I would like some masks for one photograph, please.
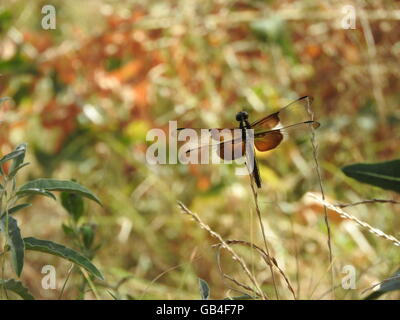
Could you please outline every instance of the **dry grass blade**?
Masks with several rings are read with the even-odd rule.
[[[315,128],[312,126],[310,126],[311,134],[311,143],[313,151],[313,157],[315,165],[315,169],[317,174],[319,185],[320,191],[322,195],[323,200],[325,200],[325,197],[320,168],[318,158],[318,144],[316,138]],[[326,206],[324,204],[324,219],[327,231],[327,243],[329,251],[329,262],[331,269],[331,284],[332,296],[335,300],[334,281],[333,257],[331,238],[332,240],[331,230],[328,217],[327,210]],[[314,113],[312,109],[310,100],[307,100],[307,111],[312,120],[314,120]]]
[[[351,220],[366,229],[373,234],[377,236],[385,239],[392,242],[393,243],[397,246],[400,246],[400,241],[392,235],[388,235],[379,229],[373,227],[368,224],[369,223],[364,222],[344,211],[339,207],[334,205],[323,199],[322,199],[315,195],[309,192],[309,196],[313,198],[331,210],[338,213],[342,218]]]
[[[245,263],[242,258],[239,257],[236,253],[223,239],[219,234],[215,232],[206,224],[201,220],[197,214],[190,211],[182,202],[178,201],[178,204],[182,212],[190,216],[204,229],[213,237],[217,238],[223,248],[224,248],[232,255],[233,259],[237,261],[244,271],[257,290],[257,295],[262,297],[264,299],[269,299],[266,295],[261,289],[254,276],[250,271]]]
[[[279,266],[275,258],[272,257],[261,248],[254,244],[250,242],[241,240],[226,240],[225,242],[229,245],[233,245],[237,244],[246,246],[252,248],[256,249],[257,251],[262,257],[266,264],[272,267],[273,266],[275,267],[284,279],[286,283],[288,288],[291,292],[294,298],[295,299],[296,299],[296,295],[292,286],[288,278],[284,272]],[[233,279],[229,276],[225,274],[223,275],[227,277],[227,278],[233,281],[235,279]],[[215,246],[219,248],[220,248],[222,244],[216,244],[212,246]]]
[[[396,204],[400,204],[400,202],[398,201],[393,200],[389,199],[371,199],[367,200],[364,200],[352,203],[344,204],[336,204],[337,207],[342,208],[354,206],[364,204],[384,203]]]

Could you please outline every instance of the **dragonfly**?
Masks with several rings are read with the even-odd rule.
[[[235,160],[246,155],[247,162],[252,170],[249,170],[258,188],[261,188],[262,183],[254,148],[260,152],[265,152],[277,148],[290,134],[292,130],[297,130],[305,129],[310,130],[317,129],[321,124],[314,120],[310,107],[313,100],[312,96],[303,96],[285,106],[279,110],[254,122],[250,123],[247,111],[241,111],[236,114],[236,120],[239,126],[235,128],[221,128],[207,129],[211,134],[212,140],[216,140],[216,143],[209,142],[195,146],[186,151],[186,155],[191,155],[201,153],[206,148],[214,148],[221,159],[228,160]],[[227,131],[232,133],[226,141],[224,135],[219,133]],[[179,128],[176,130],[180,131],[188,128]],[[189,128],[198,131],[203,129]]]

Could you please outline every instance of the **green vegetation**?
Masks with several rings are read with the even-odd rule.
[[[11,291],[19,295],[24,299],[32,299],[33,297],[23,285],[22,283],[13,279],[5,279],[5,264],[7,259],[11,260],[12,267],[17,277],[20,277],[23,270],[26,250],[43,252],[49,254],[61,257],[85,269],[100,280],[104,279],[99,270],[92,264],[88,258],[76,251],[54,242],[46,240],[42,240],[31,237],[23,238],[17,221],[14,217],[15,213],[30,206],[30,203],[17,203],[23,198],[36,195],[40,195],[56,199],[52,191],[67,191],[71,194],[77,194],[88,198],[100,203],[97,197],[84,187],[75,182],[50,179],[39,179],[28,182],[21,187],[17,187],[16,182],[16,176],[19,170],[25,167],[29,164],[24,162],[27,144],[21,144],[13,151],[0,159],[0,172],[2,180],[0,186],[0,232],[4,234],[6,239],[1,254],[1,262],[2,268],[1,283],[2,295],[8,298],[8,292]],[[73,203],[70,201],[68,206],[72,213],[79,210],[78,202]],[[10,161],[11,164],[6,171],[5,167]]]

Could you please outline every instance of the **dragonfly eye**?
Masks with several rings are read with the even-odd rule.
[[[236,121],[238,121],[247,120],[248,118],[248,113],[244,111],[240,111],[242,112],[238,112],[236,115]]]

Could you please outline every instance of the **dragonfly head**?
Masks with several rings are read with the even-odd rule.
[[[236,121],[240,121],[238,122],[245,120],[249,119],[248,118],[248,113],[245,111],[240,111],[242,112],[238,112],[236,115]]]

